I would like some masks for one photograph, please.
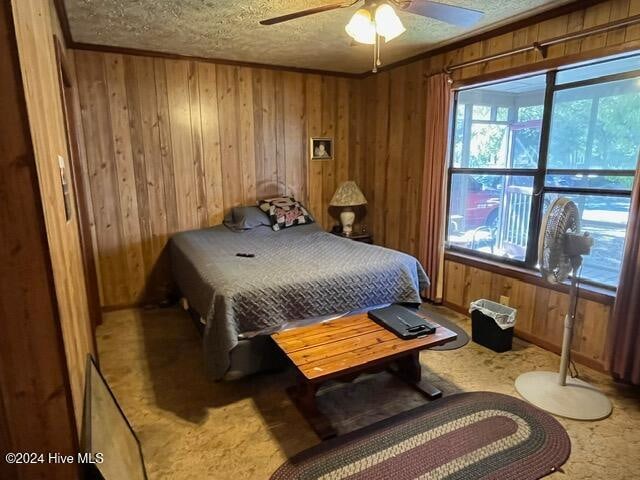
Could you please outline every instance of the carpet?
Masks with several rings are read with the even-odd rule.
[[[434,347],[432,347],[428,350],[442,351],[459,349],[466,345],[471,339],[464,329],[455,323],[445,318],[445,317],[434,312],[420,309],[416,313],[428,319],[431,319],[445,328],[449,329],[457,334],[456,340]]]
[[[487,478],[510,480],[531,480],[540,478],[555,471],[568,459],[570,452],[570,440],[564,428],[550,415],[516,398],[501,394],[485,392],[470,392],[447,397],[313,447],[291,458],[272,475],[272,480],[356,479],[381,480],[435,479],[462,480]]]

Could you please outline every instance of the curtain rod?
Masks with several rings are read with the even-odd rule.
[[[509,50],[501,53],[485,56],[477,59],[446,66],[443,71],[450,74],[452,71],[484,63],[516,54],[534,50],[539,51],[544,59],[546,57],[548,47],[557,44],[577,39],[631,25],[636,23],[640,23],[640,14],[628,18],[611,22],[584,30],[580,32],[562,35],[551,39],[540,42],[534,42],[533,44]]]

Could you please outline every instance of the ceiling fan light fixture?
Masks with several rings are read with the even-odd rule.
[[[369,11],[365,9],[358,9],[345,27],[346,33],[359,43],[368,44],[375,44],[376,29],[376,25],[373,23],[371,15]]]
[[[388,42],[404,33],[406,30],[394,9],[388,3],[383,3],[376,8],[375,15],[375,25],[377,34],[385,38],[385,41]]]

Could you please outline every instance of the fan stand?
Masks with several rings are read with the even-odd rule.
[[[515,387],[518,392],[526,401],[543,410],[558,416],[579,420],[597,420],[605,418],[611,414],[612,406],[608,398],[598,390],[587,382],[574,378],[567,378],[575,312],[577,303],[577,269],[575,268],[571,283],[570,292],[570,305],[569,312],[565,318],[561,360],[559,372],[530,372],[520,375],[515,382]]]

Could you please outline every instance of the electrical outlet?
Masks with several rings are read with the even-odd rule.
[[[499,303],[506,306],[509,306],[510,297],[501,295],[500,297],[500,301]]]

